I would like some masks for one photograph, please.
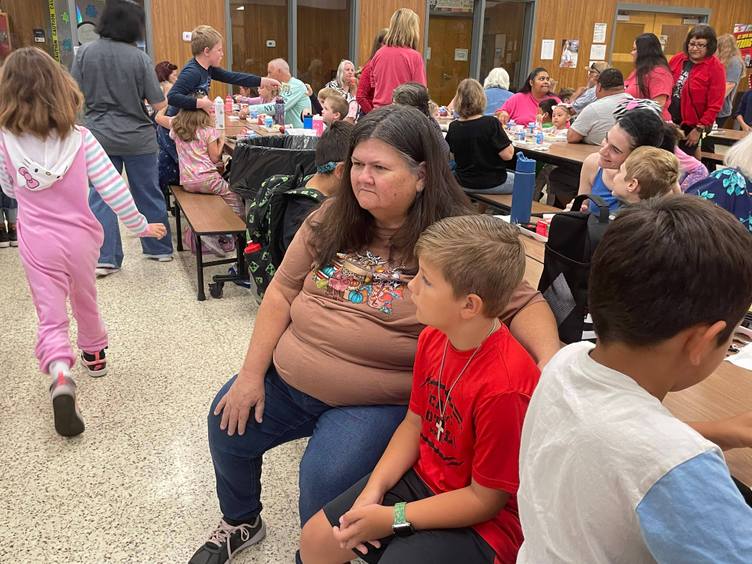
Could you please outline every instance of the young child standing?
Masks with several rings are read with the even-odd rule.
[[[522,539],[516,504],[519,439],[525,412],[540,374],[533,360],[498,319],[514,288],[522,281],[525,265],[524,249],[513,227],[490,216],[476,215],[442,219],[425,231],[415,247],[420,269],[409,285],[419,321],[429,326],[419,336],[409,409],[373,472],[319,511],[303,528],[300,553],[304,564],[334,563],[352,560],[356,555],[371,563],[380,561],[441,564],[461,562],[488,563],[514,563]]]
[[[677,419],[661,404],[668,392],[686,389],[707,378],[723,360],[736,328],[752,302],[752,237],[734,216],[699,198],[673,195],[630,206],[617,215],[595,252],[590,272],[589,306],[598,338],[597,344],[575,343],[558,352],[544,370],[524,420],[520,458],[519,512],[525,539],[517,560],[518,564],[622,562],[747,563],[752,552],[752,512],[730,476],[721,449],[752,447],[747,414],[722,421],[687,424]]]
[[[74,125],[84,99],[72,77],[48,54],[38,48],[23,48],[12,52],[3,65],[0,77],[0,99],[5,101],[0,110],[0,183],[7,195],[17,197],[19,250],[39,320],[36,354],[41,371],[52,376],[50,388],[56,431],[65,437],[83,433],[84,425],[76,404],[75,381],[70,371],[75,358],[69,343],[66,303],[69,297],[78,326],[78,344],[83,364],[91,376],[103,376],[107,370],[105,355],[107,333],[96,303],[95,270],[103,237],[102,227],[90,211],[88,197],[90,183],[131,232],[142,237],[163,237],[167,231],[163,224],[149,224],[138,211],[122,178],[115,170],[101,146],[87,129]]]
[[[678,183],[679,175],[679,161],[675,155],[663,149],[652,147],[639,147],[633,151],[621,166],[614,178],[612,193],[623,203],[630,204],[655,197],[675,193],[682,193]]]

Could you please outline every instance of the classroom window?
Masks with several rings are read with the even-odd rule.
[[[481,54],[480,74],[479,79],[481,83],[493,68],[502,67],[508,72],[512,88],[519,88],[530,70],[524,54],[524,46],[527,22],[531,20],[532,4],[526,0],[515,0],[499,1],[489,0],[486,4]]]
[[[297,0],[297,56],[298,78],[309,84],[316,91],[329,81],[335,78],[337,69],[341,60],[349,58],[351,4],[350,0]]]
[[[289,61],[288,46],[288,0],[231,0],[229,5],[232,30],[232,70],[264,76],[267,74],[267,64],[271,59],[282,58]]]

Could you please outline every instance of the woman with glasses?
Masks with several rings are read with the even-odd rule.
[[[654,100],[662,108],[663,118],[667,121],[671,121],[671,115],[668,109],[674,83],[674,79],[658,37],[651,33],[644,33],[636,37],[633,46],[632,52],[635,68],[625,81],[625,91],[635,98]]]
[[[582,111],[588,105],[596,100],[596,85],[601,72],[608,67],[608,63],[600,61],[591,64],[587,73],[588,80],[587,85],[579,88],[575,91],[571,98],[573,100],[572,105],[574,110],[578,113]]]
[[[709,132],[723,104],[725,95],[726,75],[723,65],[714,55],[717,48],[717,40],[715,30],[707,25],[698,25],[691,29],[684,43],[684,50],[673,57],[669,63],[675,82],[669,109],[673,122],[680,126],[687,138],[678,145],[682,150],[690,155],[699,152],[700,142],[705,133]]]

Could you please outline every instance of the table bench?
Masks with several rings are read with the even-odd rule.
[[[198,300],[203,302],[206,298],[204,291],[204,267],[236,263],[237,275],[218,275],[213,277],[213,283],[209,285],[212,297],[219,298],[222,294],[222,289],[225,282],[243,279],[246,275],[244,256],[246,225],[233,211],[227,203],[218,195],[185,192],[180,186],[169,186],[175,201],[175,213],[177,237],[177,251],[183,251],[181,222],[181,212],[192,229],[196,251]],[[236,235],[236,258],[204,261],[201,236],[218,235],[224,234]]]

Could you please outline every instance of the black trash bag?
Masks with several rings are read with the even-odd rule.
[[[313,174],[315,170],[315,148],[318,137],[293,135],[295,136],[280,136],[256,137],[239,140],[234,150],[229,178],[230,189],[246,200],[252,200],[256,197],[262,182],[273,175],[282,174],[292,174],[302,165],[305,174]]]

